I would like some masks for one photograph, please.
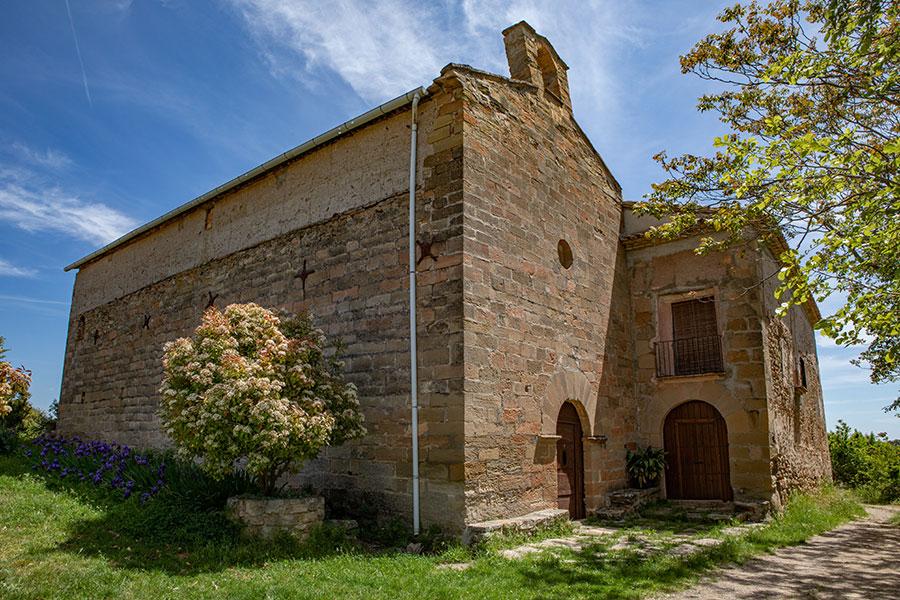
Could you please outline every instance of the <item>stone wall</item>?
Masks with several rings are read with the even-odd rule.
[[[325,513],[324,498],[316,496],[295,498],[274,498],[234,497],[228,499],[226,509],[229,515],[243,526],[243,532],[248,535],[265,539],[270,539],[281,533],[286,533],[301,539],[305,539],[315,527],[323,522]]]
[[[641,442],[663,448],[663,428],[666,416],[675,407],[689,400],[700,400],[715,406],[725,420],[728,432],[731,483],[736,500],[770,500],[773,491],[770,470],[766,378],[762,345],[763,312],[758,267],[759,254],[751,247],[733,248],[725,252],[698,256],[693,251],[697,244],[695,238],[660,244],[651,243],[640,236],[627,238],[629,276],[632,298],[636,362],[637,407]],[[724,374],[663,378],[657,378],[654,342],[671,339],[671,333],[665,325],[663,313],[667,301],[689,298],[693,295],[715,297],[724,363]]]
[[[163,343],[192,332],[206,306],[252,301],[268,307],[310,311],[315,324],[345,345],[346,377],[357,385],[369,434],[359,441],[328,450],[304,469],[301,480],[347,507],[373,504],[401,515],[410,514],[411,480],[408,325],[407,196],[409,110],[374,123],[338,143],[290,164],[212,203],[212,219],[204,227],[204,206],[80,269],[76,280],[60,405],[60,431],[147,447],[166,445],[156,413]],[[423,520],[460,531],[463,527],[462,290],[462,140],[445,134],[461,127],[461,105],[452,93],[435,88],[422,106],[418,209],[419,268],[418,313]],[[335,156],[347,151],[346,162]]]
[[[77,312],[88,310],[171,276],[307,226],[324,222],[339,214],[364,207],[387,198],[402,195],[408,188],[410,110],[403,109],[356,130],[274,169],[249,182],[163,224],[152,231],[152,235],[142,235],[79,269],[73,297],[73,309]],[[430,130],[436,117],[436,103],[427,100],[420,105],[419,127],[424,131]],[[420,172],[431,150],[423,135],[418,146]]]
[[[620,189],[575,122],[567,106],[537,86],[450,65],[463,84],[465,203],[464,237],[465,393],[465,478],[467,523],[518,515],[557,506],[556,443],[552,436],[561,404],[569,399],[578,407],[585,436],[608,435],[607,445],[588,439],[585,443],[586,501],[588,511],[602,502],[605,488],[621,486],[623,473],[619,457],[634,428],[627,409],[631,404],[629,377],[616,371],[630,365],[624,313],[611,313],[617,294],[627,303],[626,285],[616,269],[620,215]],[[575,256],[569,269],[560,264],[558,241],[565,240]]]
[[[775,296],[778,280],[773,276],[780,268],[767,248],[762,250],[759,264],[761,280],[765,281],[763,296],[764,307],[763,334],[769,416],[771,467],[773,482],[779,500],[783,502],[791,490],[812,488],[831,479],[831,467],[824,413],[823,397],[816,351],[815,335],[812,323],[817,317],[809,306],[794,306],[782,317],[775,316],[778,303]],[[805,374],[805,384],[801,373]]]

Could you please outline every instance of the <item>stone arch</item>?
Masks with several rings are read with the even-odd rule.
[[[559,412],[565,402],[570,402],[575,408],[581,420],[582,428],[585,435],[594,435],[594,418],[596,411],[597,397],[590,382],[581,371],[566,369],[561,369],[552,376],[542,403],[541,418],[541,434],[552,436],[556,434],[556,423]]]
[[[681,384],[676,388],[660,390],[655,396],[653,402],[649,403],[639,415],[639,429],[649,436],[644,442],[661,448],[665,420],[670,412],[685,402],[694,401],[703,401],[713,406],[724,417],[730,436],[732,431],[743,431],[755,425],[754,417],[758,417],[758,411],[751,410],[744,400],[735,397],[731,391],[712,380],[707,381],[687,382]]]
[[[558,98],[562,98],[560,82],[559,68],[549,50],[544,44],[538,44],[537,51],[537,63],[540,70],[544,89],[548,91]]]

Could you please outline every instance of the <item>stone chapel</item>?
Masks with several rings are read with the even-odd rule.
[[[345,344],[346,373],[357,386],[369,434],[363,439],[327,450],[301,472],[301,480],[323,493],[335,511],[359,501],[403,517],[412,511],[412,437],[417,436],[421,523],[460,533],[473,524],[561,508],[577,519],[607,505],[609,493],[627,486],[626,450],[649,445],[667,450],[661,493],[666,498],[780,503],[790,489],[808,487],[831,475],[813,325],[821,318],[813,301],[777,317],[772,277],[781,250],[749,240],[718,254],[696,255],[694,238],[662,242],[644,235],[654,220],[634,215],[613,174],[574,119],[565,63],[548,40],[522,21],[503,32],[510,72],[507,76],[449,63],[427,87],[411,91],[311,140],[162,216],[67,267],[76,271],[59,411],[59,431],[145,447],[167,446],[157,413],[163,343],[192,332],[206,307],[241,302],[310,313],[316,325]],[[411,430],[409,271],[414,270],[418,431]],[[415,218],[410,239],[409,198],[414,197]],[[412,237],[416,258],[407,259]]]

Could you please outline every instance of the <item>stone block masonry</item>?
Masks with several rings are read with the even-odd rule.
[[[584,446],[585,496],[588,511],[602,502],[604,491],[624,485],[624,445],[633,442],[634,424],[626,412],[631,403],[629,338],[621,306],[628,301],[627,290],[616,273],[622,200],[618,185],[573,119],[569,106],[537,84],[492,78],[462,67],[450,66],[464,84],[464,149],[465,183],[464,256],[466,484],[467,521],[478,522],[557,506],[556,442],[552,439],[559,410],[566,400],[575,403],[581,415],[584,436],[604,435],[607,445],[589,440]],[[508,33],[508,44],[526,40],[525,55],[532,54],[532,32]],[[566,244],[573,255],[571,264],[560,260],[560,244]]]
[[[226,510],[230,517],[242,525],[244,534],[269,540],[282,532],[301,539],[306,538],[315,527],[323,523],[325,512],[323,498],[314,496],[296,498],[279,498],[235,497],[227,499]]]
[[[378,183],[369,202],[224,255],[150,283],[117,298],[98,295],[98,282],[143,254],[148,259],[170,250],[168,237],[138,239],[117,262],[117,253],[100,259],[101,269],[86,264],[78,273],[71,317],[60,412],[60,431],[148,448],[168,445],[157,415],[162,349],[165,342],[192,333],[206,307],[248,301],[293,312],[307,311],[329,338],[343,343],[346,377],[357,386],[369,434],[360,441],[328,450],[307,465],[299,479],[332,498],[351,499],[399,514],[409,514],[411,485],[406,191],[380,198],[384,183]],[[422,106],[423,140],[418,198],[420,256],[418,287],[422,472],[423,519],[457,531],[462,529],[462,240],[462,154],[458,134],[461,112],[452,92],[433,92]],[[250,214],[248,206],[258,198],[264,207],[280,181],[292,181],[294,167],[287,165],[285,173],[274,174],[215,202],[219,214]],[[236,223],[213,218],[210,230],[191,231],[193,212],[184,215],[184,247],[196,244],[194,235],[213,236],[221,226],[233,241]],[[386,149],[393,143],[395,116],[370,126],[381,131]],[[153,278],[146,271],[138,271],[128,289]],[[352,171],[343,173],[342,187],[355,176]],[[284,201],[308,204],[306,195]],[[369,174],[359,174],[358,183],[366,184]],[[251,242],[260,236],[254,230],[246,235]],[[437,133],[430,131],[433,121],[441,125]],[[408,146],[395,151],[408,154]],[[329,202],[327,195],[315,202]]]

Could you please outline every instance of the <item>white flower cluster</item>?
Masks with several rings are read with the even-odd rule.
[[[269,311],[253,303],[229,305],[223,312],[212,306],[204,315],[192,338],[182,338],[166,344],[163,358],[164,374],[160,410],[165,429],[183,455],[202,457],[204,468],[215,476],[233,471],[238,460],[267,492],[282,473],[298,468],[304,460],[315,457],[322,447],[361,436],[364,432],[355,386],[341,380],[336,362],[326,359],[323,352],[325,337],[308,325],[308,318],[300,316],[300,327],[289,327],[290,338],[281,331],[282,320]]]

